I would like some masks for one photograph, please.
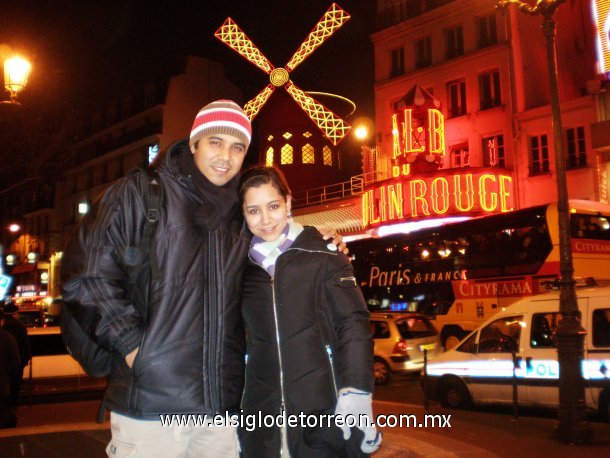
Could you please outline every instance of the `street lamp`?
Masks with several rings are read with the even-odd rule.
[[[585,392],[581,366],[584,350],[584,337],[586,333],[581,324],[576,294],[574,285],[568,198],[562,126],[559,96],[556,56],[555,34],[556,22],[553,17],[557,9],[565,0],[537,0],[535,6],[531,6],[525,2],[518,0],[500,0],[496,7],[505,11],[508,6],[515,5],[524,13],[532,15],[540,14],[543,18],[542,27],[546,42],[554,143],[556,155],[556,179],[558,195],[558,212],[560,262],[560,310],[562,318],[558,325],[557,332],[559,371],[559,422],[557,426],[557,436],[559,440],[570,443],[579,443],[591,441],[592,431],[586,417]]]
[[[26,60],[18,56],[15,56],[4,61],[4,84],[5,88],[10,94],[10,100],[1,103],[15,104],[18,105],[17,96],[19,92],[23,90],[26,86],[31,67],[31,64]]]

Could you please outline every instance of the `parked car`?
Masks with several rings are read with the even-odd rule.
[[[518,301],[495,315],[470,334],[455,348],[433,358],[427,365],[427,379],[424,385],[429,398],[440,401],[445,407],[458,408],[480,403],[510,404],[513,400],[513,379],[517,384],[519,405],[555,408],[559,405],[559,368],[557,348],[557,328],[561,318],[559,311],[559,291]],[[592,411],[597,411],[604,417],[610,417],[610,374],[607,369],[610,365],[610,287],[577,289],[578,306],[582,316],[582,325],[586,330],[582,367],[582,375],[585,381],[585,395],[586,407]],[[513,353],[518,364],[513,364]]]
[[[436,355],[441,349],[441,343],[438,333],[432,324],[425,316],[413,313],[397,312],[372,312],[370,320],[371,333],[374,340],[374,367],[375,383],[379,385],[387,384],[393,374],[404,373],[417,373],[422,369],[424,362],[424,350],[427,350],[428,357]]]

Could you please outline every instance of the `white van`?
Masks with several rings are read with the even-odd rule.
[[[561,316],[559,312],[559,290],[550,293],[518,301],[492,317],[461,341],[455,348],[430,359],[427,368],[427,379],[424,385],[429,398],[440,401],[445,407],[465,407],[472,403],[511,403],[513,398],[513,368],[517,380],[519,405],[554,407],[559,405],[558,377],[559,373],[556,332]],[[598,411],[605,417],[610,417],[610,287],[577,290],[578,304],[582,317],[582,324],[586,331],[582,368],[586,389],[586,405],[589,410]],[[512,350],[517,354],[517,368],[513,363]]]

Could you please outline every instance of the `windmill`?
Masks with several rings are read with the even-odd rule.
[[[303,42],[284,67],[275,68],[270,62],[231,18],[227,18],[220,28],[214,33],[217,38],[269,75],[270,83],[244,106],[244,111],[249,118],[253,119],[268,100],[276,88],[283,87],[296,103],[304,110],[307,115],[317,126],[328,140],[335,146],[341,141],[352,127],[293,83],[290,78],[290,73],[320,46],[338,29],[350,18],[349,14],[337,5],[333,3],[317,23],[312,31]]]

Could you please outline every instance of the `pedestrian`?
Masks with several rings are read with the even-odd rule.
[[[150,251],[152,277],[146,318],[142,317],[128,298],[128,277],[122,258],[138,245],[145,219],[143,194],[149,183],[145,174],[131,174],[111,186],[91,214],[87,215],[66,250],[62,267],[63,299],[73,315],[98,343],[113,352],[114,360],[103,402],[110,410],[112,439],[107,448],[108,456],[163,457],[193,456],[225,457],[238,455],[237,425],[212,426],[206,421],[215,414],[237,412],[243,390],[245,340],[239,304],[242,276],[251,236],[244,224],[237,193],[238,175],[251,140],[251,122],[237,103],[229,100],[217,100],[203,107],[196,116],[189,138],[172,145],[158,167],[162,195],[157,224]],[[202,414],[195,420],[205,420],[205,426],[194,426],[192,417],[173,417],[174,421],[190,420],[188,426],[163,427],[159,416],[164,414],[173,415]]]
[[[28,365],[32,357],[30,344],[26,326],[19,320],[19,309],[8,297],[5,299],[4,312],[4,323],[2,328],[13,336],[17,343],[21,365],[20,363],[19,377],[15,379],[15,385],[12,390],[12,395],[10,400],[10,404],[16,411],[18,404],[24,370]]]
[[[20,366],[19,352],[16,340],[12,335],[3,329],[4,316],[4,312],[0,310],[0,428],[10,428],[15,427],[17,423],[17,419],[12,400],[16,396],[13,391],[20,376]]]
[[[239,191],[246,224],[253,234],[244,278],[242,312],[247,333],[247,348],[246,381],[242,405],[244,417],[285,418],[282,424],[251,424],[241,430],[242,446],[245,457],[284,457],[359,456],[374,452],[381,444],[381,436],[372,425],[373,345],[369,328],[369,314],[349,260],[332,245],[328,245],[314,228],[302,226],[290,219],[291,194],[283,175],[273,167],[256,167],[245,172],[241,177]],[[309,428],[313,419],[294,425],[301,415],[334,414],[338,416],[354,415],[356,427],[331,428],[316,438],[320,429]],[[361,414],[368,419],[368,424],[362,421]]]

